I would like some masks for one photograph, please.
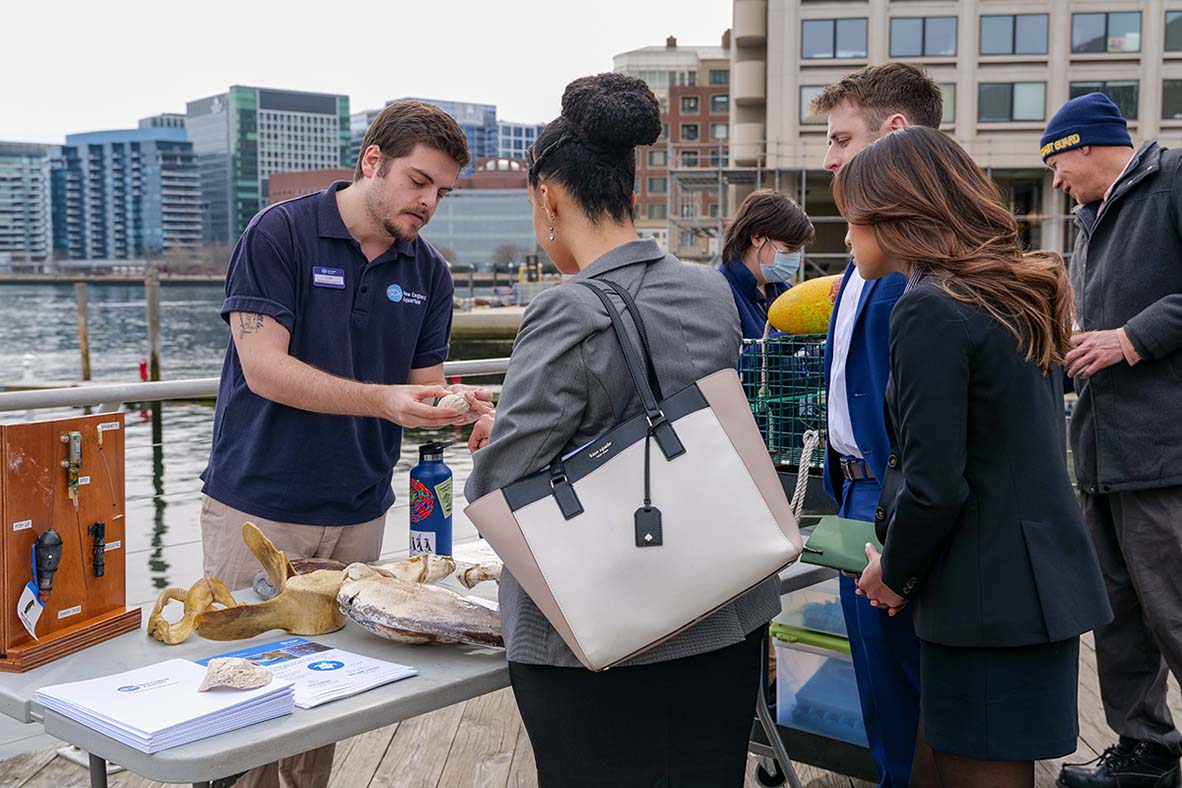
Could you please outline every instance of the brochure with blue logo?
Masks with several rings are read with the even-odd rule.
[[[245,659],[268,669],[277,679],[292,682],[294,686],[294,702],[297,707],[306,709],[339,699],[352,696],[389,683],[417,675],[417,671],[410,667],[344,651],[302,638],[289,638],[280,641],[216,655],[200,660],[197,664],[206,665],[211,659],[233,657]]]
[[[88,680],[46,687],[36,690],[35,702],[142,752],[153,753],[292,713],[295,683],[277,677],[268,685],[248,691],[221,687],[202,692],[198,690],[207,669],[188,660],[177,658],[121,673]]]

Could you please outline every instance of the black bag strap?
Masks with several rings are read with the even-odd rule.
[[[626,288],[611,280],[601,279],[603,283],[622,300],[635,325],[644,353],[649,383],[658,402],[664,399],[657,374],[646,329],[638,308],[631,294]]]
[[[627,333],[620,313],[604,289],[587,280],[581,280],[576,283],[586,287],[596,295],[605,307],[635,387],[639,395],[650,427],[649,431],[669,460],[685,452],[684,447],[661,410],[660,405],[645,373],[647,367],[652,367],[652,361],[648,354],[648,347],[644,348],[646,366],[641,360],[633,343]],[[638,313],[633,313],[634,320],[641,326]]]
[[[635,347],[627,333],[620,312],[608,296],[604,289],[587,280],[581,280],[576,283],[583,286],[594,292],[605,308],[624,357],[627,367],[640,398],[646,415],[652,421],[661,415],[659,403],[645,373],[648,363],[642,363]],[[652,362],[646,357],[645,362]]]

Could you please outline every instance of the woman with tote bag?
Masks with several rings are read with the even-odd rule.
[[[464,493],[473,502],[570,455],[632,417],[644,417],[650,406],[638,393],[637,375],[620,352],[625,338],[650,351],[649,379],[670,395],[720,370],[734,376],[740,349],[739,318],[727,282],[712,268],[684,264],[637,234],[633,224],[635,146],[653,144],[662,132],[658,100],[641,80],[611,73],[575,80],[564,91],[561,116],[549,124],[527,155],[530,198],[538,241],[569,281],[538,296],[528,307],[514,346],[496,416],[484,419],[472,434],[473,468]],[[677,634],[604,671],[589,671],[510,571],[507,559],[499,595],[512,686],[536,756],[540,788],[691,786],[737,788],[743,784],[747,745],[759,683],[761,637],[764,626],[779,610],[779,582],[774,574]],[[570,562],[605,560],[607,547],[574,548],[573,534],[582,521],[558,516],[550,529],[558,540],[571,534]],[[603,287],[623,314],[631,305],[642,318],[644,338],[628,316],[626,338],[595,288]],[[732,501],[740,516],[752,497],[746,490],[706,490],[713,502]],[[718,567],[728,563],[730,522],[716,522]],[[675,500],[653,501],[665,507],[664,540],[676,543]],[[690,593],[701,578],[686,577],[685,589],[668,588],[670,599]],[[653,439],[653,466],[665,463],[667,446]],[[637,513],[637,548],[653,536]],[[569,482],[559,470],[544,491],[565,489]],[[660,430],[662,419],[649,416],[650,435]],[[624,624],[603,616],[603,630]],[[645,556],[675,555],[653,547]],[[575,496],[562,509],[580,506]],[[635,599],[637,610],[652,600]],[[601,453],[614,451],[609,440]]]

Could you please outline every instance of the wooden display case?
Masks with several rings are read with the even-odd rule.
[[[141,626],[140,609],[126,607],[126,539],[123,414],[117,413],[0,426],[0,649],[0,671],[23,672]],[[18,615],[18,604],[28,583],[34,581],[34,545],[52,527],[61,538],[60,562],[35,629],[36,638],[30,636]],[[102,576],[97,576],[95,546],[97,523],[103,523]]]

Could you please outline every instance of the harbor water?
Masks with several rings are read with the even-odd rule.
[[[153,446],[149,415],[137,406],[125,406],[126,431],[127,561],[128,604],[153,601],[159,590],[168,586],[187,587],[201,576],[200,475],[208,458],[213,422],[213,402],[194,403],[163,403],[163,442]],[[0,286],[0,380],[13,383],[29,373],[37,381],[74,381],[82,376],[73,285],[65,284]],[[218,376],[230,334],[219,313],[224,293],[221,286],[163,285],[161,291],[162,376],[164,380]],[[97,285],[89,287],[89,337],[93,381],[127,382],[139,379],[139,363],[147,356],[146,294],[141,286]],[[418,458],[418,445],[432,440],[455,441],[445,452],[445,461],[455,474],[456,541],[475,535],[462,514],[462,491],[471,463],[464,433],[407,431],[394,477],[395,505],[388,513],[383,555],[390,558],[407,552],[409,538],[408,473]],[[452,358],[485,358],[509,355],[510,343],[473,341],[452,348]],[[0,411],[0,424],[78,415],[79,410]]]

